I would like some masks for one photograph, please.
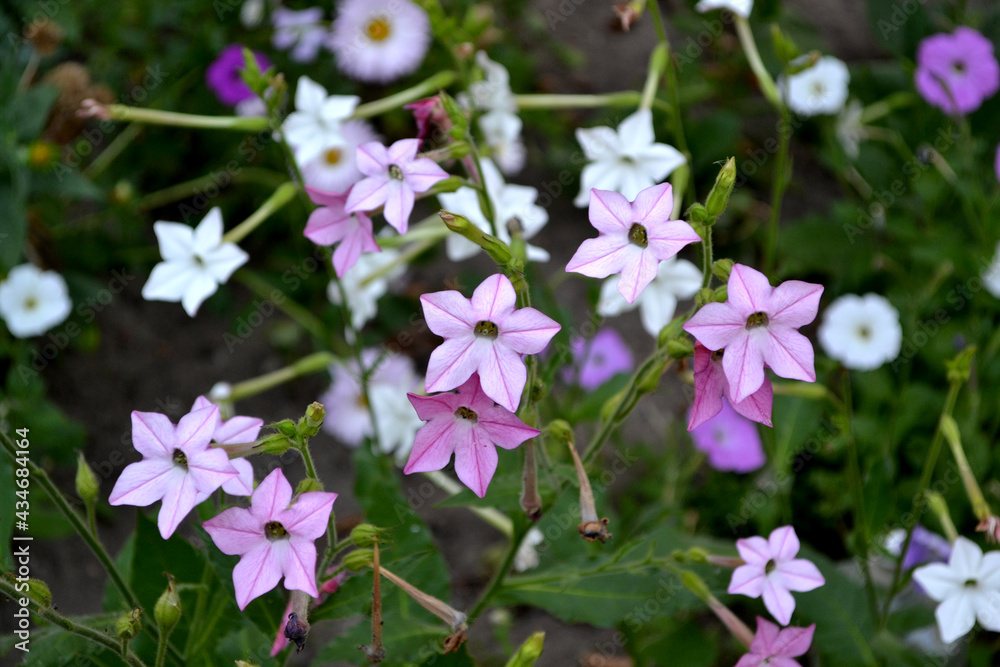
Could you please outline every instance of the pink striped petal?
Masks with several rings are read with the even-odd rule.
[[[516,412],[527,380],[526,366],[518,354],[500,345],[493,345],[491,354],[487,355],[479,367],[480,379],[484,393],[499,404],[512,412]]]
[[[627,233],[631,226],[633,219],[632,207],[624,196],[617,192],[606,190],[594,189],[591,194],[588,215],[590,221],[593,227],[603,234],[612,234]]]
[[[480,498],[484,497],[498,465],[498,455],[494,446],[488,443],[483,442],[473,437],[474,431],[470,429],[468,436],[464,438],[457,444],[455,452],[455,470],[460,480],[465,484]]]
[[[595,239],[588,239],[584,241],[570,260],[566,267],[566,271],[576,272],[590,277],[603,278],[613,274],[622,272],[632,262],[637,260],[636,255],[641,255],[641,249],[629,242],[626,234],[602,235]]]
[[[764,348],[762,352],[762,360],[778,375],[785,378],[807,381],[811,382],[815,381],[814,358],[814,351],[812,345],[806,337],[796,331],[787,329],[781,330],[769,330],[770,336],[766,339]]]
[[[499,273],[492,275],[486,279],[475,289],[471,301],[473,313],[476,320],[487,320],[499,325],[505,316],[515,308],[516,302],[516,293],[511,282],[505,275]]]

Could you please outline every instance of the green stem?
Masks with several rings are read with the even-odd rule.
[[[122,654],[120,641],[115,637],[85,625],[80,624],[48,607],[44,607],[30,597],[28,607],[33,614],[71,633],[81,637],[101,646],[118,656]],[[2,593],[13,601],[25,597],[22,593],[18,593],[14,584],[4,577],[0,577],[0,593]],[[145,667],[145,663],[131,650],[127,650],[123,657],[126,663],[134,667]]]
[[[243,284],[259,297],[269,301],[317,339],[327,343],[327,331],[322,321],[306,308],[288,298],[278,298],[284,296],[283,291],[255,272],[247,269],[240,269],[234,276],[234,280]]]
[[[436,93],[442,89],[447,87],[455,81],[457,74],[452,71],[442,71],[417,84],[412,87],[378,100],[357,106],[351,118],[369,118],[401,107],[406,104]]]
[[[509,517],[491,507],[481,507],[469,505],[468,509],[508,537],[513,536],[513,524]],[[423,474],[440,488],[451,496],[458,494],[463,490],[462,486],[440,471],[434,471]]]
[[[878,614],[878,601],[868,562],[869,547],[868,521],[864,498],[863,480],[861,473],[857,443],[854,432],[850,375],[848,369],[842,369],[843,416],[847,425],[848,469],[848,479],[853,491],[855,507],[855,526],[860,563],[872,617],[876,618]]]
[[[232,130],[243,132],[258,132],[268,129],[269,119],[262,117],[246,117],[206,116],[142,108],[119,104],[101,105],[99,115],[105,115],[111,120],[177,127]]]
[[[130,124],[123,129],[94,159],[83,171],[83,175],[94,181],[139,135],[141,131],[141,124]]]
[[[149,210],[189,197],[210,186],[218,186],[218,175],[214,173],[189,180],[146,195],[136,203],[136,208],[140,210]],[[243,167],[239,172],[230,174],[231,182],[236,183],[243,181],[250,182],[256,182],[262,185],[275,188],[287,181],[287,176],[271,170],[255,167]],[[138,127],[130,124],[129,128]]]
[[[914,495],[909,516],[911,517],[906,528],[906,535],[899,555],[896,560],[893,574],[879,622],[879,627],[884,628],[888,618],[892,601],[900,589],[903,558],[909,548],[913,535],[913,530],[919,521],[926,503],[926,495],[944,440],[942,426],[943,419],[939,419],[939,423],[934,435],[922,472],[917,491]],[[950,416],[954,408],[962,382],[954,379],[950,385],[941,417]]]
[[[304,441],[296,447],[302,457],[307,476],[317,481],[320,481],[310,453],[308,442]]]
[[[468,614],[467,622],[470,627],[475,620],[486,608],[490,600],[500,588],[511,569],[517,552],[523,539],[527,532],[527,528],[523,524],[514,528],[514,533],[507,553],[489,586],[483,593],[472,609]]]
[[[157,650],[155,660],[155,667],[163,667],[165,663],[168,631],[161,631],[157,646]]]
[[[661,41],[653,50],[650,57],[650,61],[646,79],[642,94],[640,105],[640,109],[649,109],[651,108],[656,95],[660,79],[667,64],[668,50],[668,46]]]
[[[771,214],[769,224],[763,264],[765,275],[771,275],[774,265],[782,203],[783,197],[789,181],[787,173],[788,154],[791,132],[791,115],[787,108],[783,106],[780,108],[779,137],[779,147],[777,157],[777,161],[772,190]]]
[[[401,247],[409,243],[428,240],[437,241],[448,236],[451,231],[443,223],[439,215],[435,214],[411,226],[405,234],[400,234],[378,239],[378,244],[382,249]]]
[[[713,236],[712,238],[714,224],[705,225],[705,236],[702,243],[703,251],[703,278],[702,287],[706,288],[710,287],[712,279],[713,249]]]
[[[515,100],[519,110],[579,108],[633,107],[641,103],[642,95],[636,91],[623,91],[614,93],[595,95],[580,94],[576,95],[546,94],[533,94],[515,95]]]
[[[238,243],[257,227],[272,214],[280,209],[295,197],[296,193],[299,189],[296,185],[290,182],[285,182],[276,188],[269,198],[252,214],[242,222],[223,236],[222,243]]]
[[[783,109],[784,105],[781,100],[776,84],[764,65],[756,45],[748,20],[740,16],[736,15],[734,19],[737,34],[749,64],[756,77],[761,90],[767,100],[777,109]]]
[[[325,370],[332,363],[338,359],[333,353],[324,351],[315,353],[300,359],[287,367],[233,385],[230,400],[234,402],[258,394],[301,376]]]

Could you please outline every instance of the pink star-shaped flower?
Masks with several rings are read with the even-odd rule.
[[[781,625],[788,625],[796,604],[790,591],[803,592],[814,590],[825,583],[825,579],[813,563],[804,559],[793,559],[800,549],[800,543],[794,530],[790,525],[774,529],[767,540],[759,536],[737,540],[736,545],[740,555],[746,564],[735,569],[728,590],[729,594],[741,594],[753,598],[762,597],[766,608]]]
[[[381,250],[374,238],[372,223],[369,217],[363,212],[348,213],[345,209],[348,193],[336,194],[306,186],[306,190],[312,202],[318,206],[310,215],[303,233],[306,238],[319,246],[330,246],[335,243],[340,242],[333,255],[333,263],[338,277],[342,277],[354,265],[363,252],[380,252]]]
[[[742,401],[737,403],[734,399],[730,386],[723,369],[723,350],[711,352],[700,343],[695,342],[694,377],[695,395],[688,426],[688,432],[693,430],[708,420],[716,416],[723,408],[723,395],[738,414],[767,426],[773,426],[771,417],[773,401],[773,389],[770,381],[766,377],[758,390]]]
[[[810,647],[815,629],[815,623],[805,628],[797,627],[780,628],[776,625],[758,616],[757,621],[757,631],[748,653],[742,656],[734,667],[802,667],[794,658],[804,655]]]
[[[555,321],[533,308],[515,309],[516,293],[510,280],[502,274],[494,274],[482,282],[475,290],[471,301],[453,289],[420,296],[428,328],[446,340],[431,353],[426,378],[426,390],[432,393],[456,388],[478,371],[485,394],[512,412],[516,411],[527,379],[527,371],[521,355],[540,353],[561,327]]]
[[[620,193],[607,190],[592,189],[589,207],[589,221],[600,233],[598,238],[585,240],[567,265],[566,270],[597,278],[603,278],[616,273],[621,274],[618,284],[619,293],[631,304],[656,275],[660,261],[671,258],[687,244],[702,240],[687,222],[670,219],[673,208],[672,188],[668,182],[642,190],[631,203]]]
[[[263,419],[244,416],[234,416],[227,420],[222,420],[220,415],[211,440],[220,445],[250,443],[256,440],[263,425]],[[230,459],[230,463],[239,475],[226,481],[222,486],[224,492],[231,495],[250,496],[253,491],[254,474],[252,464],[245,457]],[[195,401],[192,410],[216,407],[209,399],[200,395]]]
[[[497,446],[512,450],[541,431],[529,427],[510,411],[498,405],[483,392],[478,374],[474,373],[458,390],[431,396],[420,396],[409,392],[408,397],[420,419],[427,422],[417,433],[404,473],[437,471],[445,467],[454,452],[456,472],[460,480],[480,498],[484,497],[498,464]]]
[[[238,606],[242,610],[252,600],[276,587],[283,575],[286,590],[302,590],[313,597],[318,597],[315,575],[317,553],[314,541],[325,533],[337,493],[305,492],[291,506],[292,488],[280,469],[274,469],[253,492],[250,509],[230,508],[202,524],[222,553],[242,556],[232,572]]]
[[[773,289],[764,274],[744,265],[735,264],[728,282],[728,300],[724,303],[709,303],[702,307],[683,327],[708,349],[713,351],[725,349],[722,366],[733,393],[733,404],[740,403],[759,390],[765,381],[764,368],[765,364],[781,377],[815,382],[814,352],[810,341],[796,330],[815,319],[823,286],[799,281],[786,281]]]
[[[416,194],[424,192],[449,175],[430,158],[415,158],[420,143],[419,139],[404,139],[396,142],[388,148],[377,142],[364,143],[357,148],[356,167],[367,177],[354,185],[349,193],[346,204],[346,212],[371,211],[383,206],[385,220],[401,233],[406,233]]]
[[[111,505],[147,506],[158,500],[163,500],[157,522],[161,536],[165,539],[169,538],[186,515],[228,480],[238,475],[224,451],[209,446],[219,420],[217,407],[196,410],[181,418],[176,426],[163,414],[132,411],[132,432],[133,444],[144,460],[128,465],[123,471],[111,493],[109,500]]]

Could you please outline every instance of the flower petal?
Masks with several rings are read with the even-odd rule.
[[[319,592],[316,585],[315,576],[317,553],[315,544],[312,539],[298,539],[293,537],[284,544],[279,556],[281,560],[281,569],[284,576],[284,587],[288,590],[298,590],[303,591],[313,597],[319,597]]]
[[[163,498],[169,488],[180,482],[180,477],[185,473],[168,459],[146,459],[126,466],[117,480],[109,498],[110,505],[120,505],[147,506]]]
[[[147,412],[133,411],[131,415],[132,425],[132,437],[133,445],[137,451],[145,457],[170,457],[175,449],[175,427],[165,414]]]
[[[426,391],[431,392],[444,391],[456,388],[464,382],[479,368],[481,360],[487,352],[486,347],[492,347],[492,342],[471,336],[464,338],[453,338],[446,340],[431,352],[426,375]]]
[[[766,578],[764,572],[764,568],[760,566],[747,564],[736,568],[733,573],[727,592],[731,594],[741,594],[753,598],[757,598],[762,594]]]
[[[241,611],[254,599],[268,592],[276,587],[282,575],[281,566],[274,554],[272,545],[263,537],[263,542],[244,555],[233,570],[233,579],[238,606]]]
[[[588,214],[590,222],[599,232],[608,234],[627,233],[633,221],[633,208],[624,196],[615,191],[594,189],[591,193]]]
[[[742,264],[734,264],[727,286],[727,303],[738,311],[744,319],[751,314],[758,312],[765,311],[771,300],[772,288],[766,276],[762,273]]]
[[[241,555],[247,553],[260,544],[267,541],[263,531],[263,522],[252,514],[250,510],[238,507],[234,507],[225,510],[208,520],[204,521],[202,525],[220,551],[229,555]]]
[[[779,563],[775,570],[779,577],[772,573],[772,578],[780,582],[781,586],[789,590],[799,592],[805,592],[813,590],[825,584],[825,579],[814,564],[807,560],[801,559],[796,559],[789,562]]]
[[[772,326],[796,328],[806,325],[815,320],[818,310],[819,300],[824,290],[824,286],[801,281],[792,280],[781,283],[773,289],[766,309]]]
[[[597,278],[603,278],[616,273],[621,273],[630,262],[637,262],[641,251],[637,246],[630,244],[625,234],[615,235],[603,234],[595,239],[588,239],[583,242],[566,266],[566,270]]]
[[[732,396],[735,402],[741,402],[758,390],[765,380],[764,369],[765,358],[761,353],[756,340],[750,336],[742,335],[725,348],[725,353],[722,360],[723,369],[732,392]]]
[[[271,521],[288,507],[292,497],[292,489],[280,468],[277,468],[267,475],[254,492],[252,497],[250,510],[254,516],[263,522]]]
[[[976,618],[976,611],[973,604],[973,596],[962,588],[957,593],[950,596],[938,605],[935,611],[935,615],[943,642],[950,643],[965,635],[973,628]]]
[[[632,205],[632,212],[631,221],[646,224],[651,222],[660,223],[670,220],[673,209],[673,202],[672,187],[670,183],[662,183],[643,190],[637,195]]]
[[[480,498],[484,497],[498,465],[498,455],[494,446],[484,440],[477,438],[475,430],[470,429],[467,436],[457,444],[455,452],[455,470],[460,480],[465,484]]]
[[[474,292],[471,300],[473,315],[477,320],[489,320],[499,325],[504,316],[513,310],[516,304],[516,293],[510,280],[504,274],[498,273],[490,276],[479,285]]]
[[[390,191],[388,175],[379,174],[367,178],[353,185],[349,193],[345,208],[347,212],[368,211],[375,210],[386,203]]]
[[[761,352],[763,361],[778,375],[785,378],[794,379],[811,382],[815,381],[814,358],[814,351],[809,340],[797,331],[788,329],[780,330],[769,328],[769,335],[763,342]],[[737,399],[743,401],[744,396]]]
[[[795,604],[793,596],[772,577],[767,577],[763,587],[762,598],[766,608],[780,625],[785,626],[790,622],[792,613],[794,612]]]
[[[496,343],[507,347],[519,354],[536,354],[544,350],[550,341],[561,328],[560,324],[534,308],[527,307],[516,310],[506,317],[498,324],[500,331]]]
[[[516,412],[519,403],[527,380],[526,367],[519,354],[502,345],[494,344],[479,367],[480,380],[485,394],[495,401],[512,412]]]
[[[445,338],[467,337],[472,335],[472,331],[478,318],[472,310],[469,300],[456,290],[447,290],[420,295],[420,299],[426,323],[429,329],[434,333]]]
[[[718,350],[726,347],[739,337],[745,336],[746,318],[734,308],[727,303],[713,303],[705,304],[682,328],[690,333],[709,350]]]
[[[768,538],[768,546],[774,560],[779,561],[789,561],[793,559],[800,549],[800,543],[793,526],[782,526],[772,531]]]
[[[339,494],[328,492],[313,491],[300,494],[293,505],[288,509],[278,514],[277,518],[289,533],[313,540],[318,538],[325,533],[334,502]]]
[[[448,464],[455,449],[455,437],[453,432],[455,428],[455,418],[451,416],[443,416],[430,421],[418,430],[404,470],[404,474],[410,474],[416,472],[429,472],[443,469]]]

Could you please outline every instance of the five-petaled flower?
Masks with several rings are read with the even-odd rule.
[[[815,382],[814,352],[809,340],[796,330],[815,319],[823,286],[801,281],[787,281],[773,288],[765,275],[747,266],[735,264],[728,282],[728,300],[724,303],[709,303],[702,307],[683,327],[710,351],[725,350],[722,362],[723,369],[732,389],[734,406],[758,391],[765,381],[764,366],[768,366],[780,377]]]
[[[336,494],[317,491],[302,493],[292,505],[292,488],[280,469],[276,469],[264,479],[253,493],[250,508],[230,508],[202,524],[222,553],[242,556],[232,572],[238,606],[242,611],[251,600],[275,588],[283,575],[285,589],[303,591],[314,597],[319,597],[315,576],[317,553],[314,541],[325,533]]]
[[[497,404],[483,392],[478,374],[474,373],[456,392],[441,393],[434,396],[421,396],[409,392],[408,396],[419,418],[427,422],[417,433],[404,473],[437,471],[445,467],[454,452],[456,474],[480,498],[484,497],[498,464],[497,446],[507,449],[513,449],[541,432],[526,425],[512,412]]]
[[[984,628],[995,632],[1000,631],[1000,614],[996,613],[1000,605],[1000,552],[994,551],[984,555],[979,546],[966,538],[959,536],[954,542],[948,564],[936,563],[917,568],[913,573],[913,578],[924,590],[930,598],[940,602],[935,613],[942,640],[948,644],[963,636],[972,629],[977,619]]]
[[[378,142],[369,142],[357,147],[357,167],[367,177],[352,187],[346,203],[347,212],[370,211],[384,205],[384,219],[401,233],[406,233],[416,194],[425,192],[438,182],[448,177],[447,173],[430,158],[416,158],[420,142],[418,139],[405,139],[396,142],[387,148]]]
[[[160,221],[153,223],[163,261],[155,266],[142,290],[142,297],[148,300],[180,301],[188,315],[193,317],[204,300],[216,292],[218,285],[226,282],[235,270],[248,261],[249,255],[233,243],[223,242],[223,223],[220,209],[214,206],[194,230],[183,223]]]
[[[169,538],[186,515],[227,481],[237,476],[237,470],[232,466],[226,452],[208,446],[219,424],[219,409],[214,406],[195,410],[181,418],[175,427],[165,414],[132,411],[132,437],[134,446],[143,456],[143,460],[127,466],[117,481],[109,498],[110,505],[124,505],[147,506],[158,500],[163,500],[158,517],[158,525],[161,536],[165,539]]]
[[[380,252],[380,248],[375,241],[371,219],[364,212],[348,213],[345,209],[347,195],[326,192],[306,185],[306,189],[311,201],[318,206],[310,215],[303,233],[306,238],[321,246],[328,246],[340,242],[333,254],[333,262],[338,278],[342,278],[346,271],[353,267],[363,252]]]
[[[815,624],[805,627],[790,627],[782,629],[759,616],[757,616],[757,631],[747,653],[740,658],[735,667],[802,667],[794,658],[805,655],[811,645],[815,629]]]
[[[445,391],[456,388],[478,371],[485,394],[510,411],[516,411],[527,379],[527,371],[521,355],[540,353],[560,328],[559,324],[534,308],[515,309],[516,293],[510,280],[502,274],[494,274],[478,285],[470,301],[453,289],[420,296],[428,328],[446,340],[431,353],[426,378],[427,392]]]
[[[795,602],[790,591],[803,592],[814,590],[825,583],[825,579],[813,563],[807,560],[794,558],[801,546],[792,526],[783,526],[772,531],[768,539],[758,536],[736,540],[737,549],[745,564],[735,569],[728,589],[729,594],[741,594],[753,598],[762,597],[766,608],[781,625],[788,625],[795,607]]]
[[[295,158],[301,165],[331,148],[341,146],[344,142],[341,130],[341,123],[351,116],[360,100],[357,96],[329,96],[325,88],[306,76],[301,76],[297,83],[295,97],[295,111],[289,114],[282,126],[282,132],[287,141],[295,150]]]
[[[687,222],[670,219],[673,207],[672,186],[667,183],[643,189],[631,203],[621,193],[593,189],[589,205],[589,220],[600,233],[598,238],[585,240],[569,262],[565,269],[593,277],[603,278],[616,273],[621,273],[617,289],[629,303],[634,303],[639,294],[657,275],[659,263],[676,255],[685,245],[702,240]]]

